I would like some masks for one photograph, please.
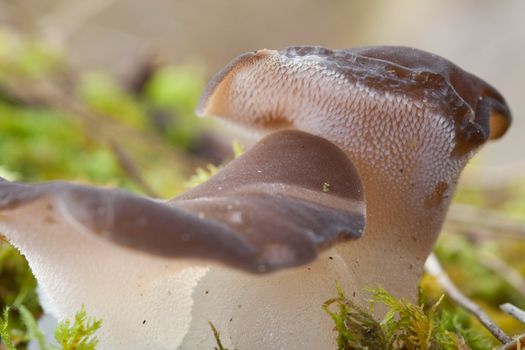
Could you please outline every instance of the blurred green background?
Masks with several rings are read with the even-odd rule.
[[[525,1],[515,0],[494,2],[486,0],[378,1],[269,0],[265,1],[163,0],[142,1],[136,0],[0,0],[0,177],[24,181],[42,181],[58,179],[123,188],[150,196],[169,198],[184,190],[196,168],[222,164],[233,157],[231,143],[236,137],[249,146],[249,138],[211,120],[198,119],[193,111],[206,80],[238,53],[263,48],[280,48],[291,45],[310,44],[336,48],[378,44],[409,45],[440,54],[493,84],[505,95],[514,113],[514,125],[501,141],[487,146],[465,172],[436,251],[448,273],[468,296],[484,307],[509,334],[525,333],[525,325],[498,311],[498,306],[507,301],[525,309],[525,157],[523,79],[525,75]],[[0,247],[0,306],[25,305],[37,316],[41,313],[34,290],[35,283],[19,255],[4,242]],[[465,328],[476,327],[476,321],[447,300],[443,307],[453,313]],[[443,292],[428,275],[422,282],[425,298],[436,301]],[[27,339],[23,323],[14,324],[21,329],[17,342],[23,347]],[[489,349],[497,343],[485,339],[476,349]]]

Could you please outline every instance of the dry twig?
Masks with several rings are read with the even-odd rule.
[[[506,313],[513,317],[519,321],[525,324],[525,311],[517,307],[510,303],[507,303],[500,305],[500,309]],[[504,345],[500,350],[514,350],[525,349],[525,333],[515,338],[515,340],[511,342]]]
[[[503,346],[502,346],[500,350],[521,350],[525,349],[525,334],[523,334],[519,336],[514,340],[509,343],[508,343]]]
[[[506,313],[513,317],[519,321],[525,324],[525,311],[521,309],[510,303],[507,303],[500,305],[500,309]]]
[[[427,260],[425,266],[425,271],[429,274],[435,277],[440,285],[451,299],[474,315],[490,332],[493,335],[503,344],[511,343],[513,339],[505,333],[502,329],[498,327],[490,317],[482,310],[480,306],[475,303],[463,294],[450,279],[442,267],[437,258],[434,254],[431,254]]]

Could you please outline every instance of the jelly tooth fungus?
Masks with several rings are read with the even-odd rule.
[[[84,304],[89,314],[105,320],[99,336],[101,349],[211,349],[216,342],[207,321],[219,328],[224,346],[243,349],[319,349],[333,347],[336,339],[330,319],[321,310],[322,303],[334,294],[335,280],[358,303],[365,303],[364,287],[378,284],[396,296],[414,300],[423,265],[440,230],[460,172],[484,142],[503,136],[512,121],[506,101],[493,87],[441,57],[415,49],[400,47],[367,47],[333,51],[319,47],[291,47],[280,51],[262,50],[238,56],[211,80],[196,111],[203,116],[214,116],[267,134],[252,148],[201,185],[169,201],[158,201],[123,192],[61,182],[34,184],[0,181],[0,232],[26,256],[39,284],[44,310],[59,319],[70,317]]]

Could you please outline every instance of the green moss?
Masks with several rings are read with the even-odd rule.
[[[19,308],[24,307],[37,316],[41,314],[41,310],[35,289],[36,287],[36,281],[24,257],[13,247],[5,241],[0,241],[0,307],[2,310],[9,307],[16,311],[11,313],[10,324],[11,329],[16,329],[18,333],[25,333],[25,328],[24,323],[18,310]]]
[[[11,321],[10,308],[5,308],[2,317],[0,317],[0,348],[2,344],[9,350],[21,350],[26,348],[28,341],[32,340],[36,340],[39,346],[40,350],[96,350],[98,343],[95,333],[102,326],[102,321],[87,316],[84,307],[76,314],[73,320],[67,320],[60,322],[55,330],[55,339],[58,346],[48,344],[33,315],[26,307],[20,306],[18,310],[26,327],[24,332],[14,326]]]
[[[337,297],[329,300],[323,305],[323,309],[327,312],[334,322],[337,339],[338,350],[378,349],[393,350],[418,350],[422,349],[435,350],[454,350],[458,349],[491,350],[496,343],[486,337],[478,330],[474,330],[469,323],[469,317],[457,309],[452,312],[441,309],[442,297],[432,304],[428,305],[423,304],[417,305],[412,304],[405,300],[395,298],[383,289],[379,288],[371,289],[371,311],[367,311],[359,307],[344,295],[340,287],[336,285],[337,291]],[[387,307],[387,312],[381,321],[376,321],[372,315],[374,307],[377,303]]]
[[[58,70],[62,64],[62,56],[60,50],[33,39],[29,39],[4,28],[0,30],[0,81],[12,78],[14,76],[20,76],[25,78],[36,79]]]
[[[216,328],[211,321],[208,321],[209,324],[212,330],[216,343],[217,346],[213,348],[215,349],[213,350],[229,350],[223,346],[220,338],[220,334],[218,330]]]
[[[338,350],[367,349],[387,349],[387,340],[380,324],[367,312],[356,305],[344,295],[339,285],[336,285],[337,297],[327,300],[323,306],[323,310],[331,317],[334,322],[337,335]],[[335,307],[335,311],[331,310]]]
[[[45,337],[42,331],[39,327],[36,320],[31,312],[22,304],[18,309],[21,319],[25,326],[27,331],[27,338],[35,340],[38,344],[41,350],[50,350],[50,346],[46,343]]]
[[[190,177],[188,181],[186,181],[185,186],[188,190],[189,189],[193,188],[203,183],[220,171],[222,167],[218,167],[212,164],[207,164],[206,168],[197,168],[195,174]],[[232,148],[235,158],[240,157],[244,153],[244,149],[242,145],[237,139],[232,141]]]
[[[3,345],[9,350],[16,350],[16,349],[13,342],[10,330],[9,317],[9,308],[6,307],[3,312],[3,314],[1,318],[0,319],[0,339]]]
[[[107,75],[102,73],[88,73],[83,75],[79,85],[77,93],[87,106],[101,114],[112,118],[134,128],[145,128],[148,124],[148,120],[146,115],[146,111],[141,104],[136,98],[119,86],[116,82]]]
[[[0,149],[2,149],[1,165],[8,169],[16,171],[21,179],[28,181],[46,180],[59,178],[82,179],[94,183],[104,184],[124,176],[112,152],[103,145],[92,142],[86,135],[81,125],[68,116],[54,110],[42,107],[36,108],[11,105],[0,100]],[[124,184],[120,180],[118,184]]]
[[[179,112],[184,112],[193,111],[204,86],[204,76],[202,72],[198,67],[192,66],[172,66],[168,65],[160,68],[153,75],[152,79],[147,83],[146,90],[146,97],[154,106],[176,110]]]
[[[185,183],[185,188],[189,189],[193,188],[205,182],[211,177],[217,173],[220,169],[221,168],[213,165],[213,164],[209,164],[204,168],[197,168],[195,174],[191,176],[189,180]]]
[[[170,65],[159,68],[153,75],[146,85],[145,92],[143,97],[146,104],[152,112],[151,119],[153,126],[163,138],[171,144],[184,149],[191,149],[195,141],[195,137],[202,128],[205,123],[203,119],[196,118],[194,110],[204,85],[204,80],[202,72],[196,67],[192,66],[175,66]]]
[[[244,154],[245,150],[242,144],[236,139],[235,138],[232,142],[232,148],[234,155],[235,158],[237,158]]]
[[[83,305],[81,311],[77,312],[73,320],[74,321],[67,320],[59,323],[55,331],[55,336],[56,340],[60,346],[59,350],[95,350],[98,343],[95,333],[102,325],[102,321],[87,316]]]

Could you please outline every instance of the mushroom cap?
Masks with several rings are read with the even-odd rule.
[[[309,331],[309,338],[333,341],[329,319],[317,320],[312,316],[323,312],[316,308],[301,311],[303,322],[288,322],[294,311],[304,309],[304,305],[321,304],[333,289],[333,280],[348,276],[347,266],[330,247],[341,241],[356,239],[363,235],[365,211],[363,192],[358,174],[345,153],[329,141],[303,132],[290,130],[275,133],[262,140],[203,184],[168,202],[152,200],[121,191],[58,182],[41,184],[28,184],[0,181],[0,230],[27,258],[40,286],[40,292],[45,310],[59,318],[72,317],[83,303],[88,313],[104,320],[103,327],[97,335],[104,349],[160,349],[213,347],[214,339],[206,320],[211,320],[226,333],[226,326],[235,324],[236,334],[247,344],[246,332],[254,339],[272,332],[278,339],[258,339],[258,348],[275,348],[274,343],[287,344],[291,330],[320,329],[322,338]],[[259,328],[257,322],[270,319],[286,320],[287,326],[264,321]],[[334,255],[336,260],[316,258],[322,251]],[[260,278],[262,273],[283,269]],[[232,323],[232,314],[241,324]],[[302,268],[287,268],[309,263]],[[288,295],[298,299],[290,302]]]
[[[413,48],[394,46],[361,47],[341,50],[332,50],[315,46],[298,46],[278,51],[265,49],[243,54],[234,59],[211,80],[201,99],[196,111],[201,116],[219,116],[248,126],[269,129],[296,126],[301,118],[305,118],[307,107],[304,102],[297,102],[303,89],[309,90],[304,96],[318,106],[332,106],[328,100],[340,89],[342,80],[352,83],[352,89],[362,92],[361,98],[369,97],[371,101],[376,94],[399,99],[400,103],[408,99],[409,103],[425,107],[452,120],[454,124],[456,145],[453,153],[460,156],[476,148],[487,140],[500,138],[511,124],[511,113],[503,97],[490,85],[440,56]],[[317,118],[326,114],[343,113],[342,119],[345,112],[332,107],[333,110],[317,111]],[[355,107],[350,94],[339,94],[349,104],[349,108]]]
[[[214,260],[249,272],[260,273],[307,263],[315,259],[319,251],[340,240],[360,238],[363,233],[365,212],[363,192],[357,171],[348,158],[338,147],[323,139],[303,132],[289,130],[273,134],[264,139],[242,156],[230,163],[217,174],[201,185],[166,203],[137,196],[126,192],[65,183],[29,184],[0,182],[0,212],[23,208],[32,202],[42,199],[48,201],[48,211],[57,210],[61,213],[60,218],[82,228],[84,232],[106,239],[123,246],[164,257]],[[0,229],[4,220],[10,220],[8,214],[0,220]],[[43,218],[47,212],[40,212]]]

